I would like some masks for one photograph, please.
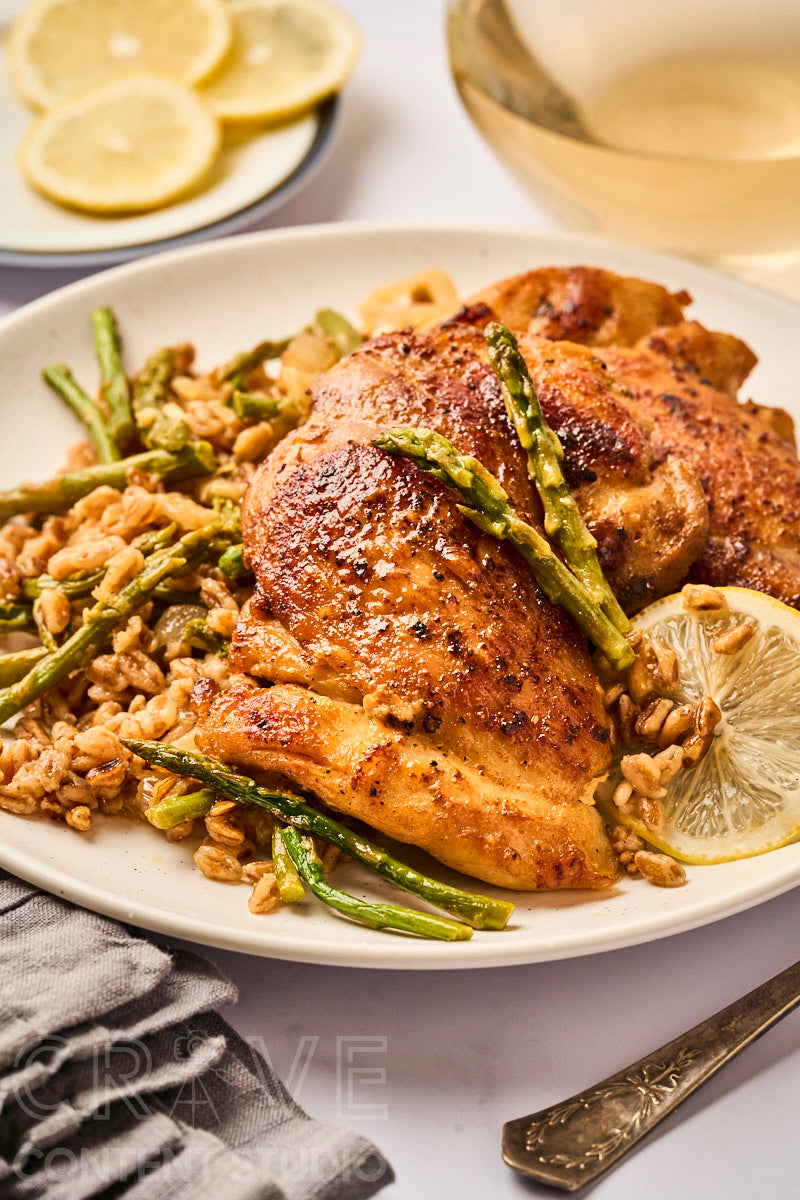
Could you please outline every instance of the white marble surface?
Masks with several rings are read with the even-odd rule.
[[[258,1039],[309,1113],[361,1129],[382,1147],[396,1168],[397,1182],[383,1193],[390,1200],[466,1200],[551,1194],[520,1181],[502,1163],[499,1152],[502,1121],[564,1098],[662,1044],[787,965],[799,955],[800,890],[711,927],[634,949],[572,961],[481,972],[403,973],[312,967],[210,952],[240,988],[240,1004],[227,1015],[245,1036]],[[454,220],[548,229],[554,226],[498,167],[464,116],[446,71],[441,0],[341,0],[365,29],[366,52],[347,96],[338,150],[309,188],[262,226],[353,219]],[[633,1156],[591,1190],[598,1200],[636,1200],[652,1194],[695,1200],[787,1200],[800,1194],[795,1142],[799,1117],[800,1015],[794,1014],[743,1055],[682,1108]],[[77,272],[2,270],[0,274],[0,310],[4,313],[77,277]]]

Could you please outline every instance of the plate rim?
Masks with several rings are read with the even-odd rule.
[[[104,889],[82,881],[50,865],[40,865],[26,851],[9,865],[5,846],[0,843],[0,867],[40,888],[89,910],[151,932],[181,938],[199,945],[280,960],[323,966],[387,970],[454,970],[499,968],[587,957],[658,941],[724,920],[776,898],[800,885],[800,862],[789,863],[766,890],[758,878],[741,889],[734,904],[722,896],[710,896],[678,922],[670,911],[632,921],[615,936],[601,935],[593,945],[586,930],[551,940],[540,938],[536,951],[521,945],[503,945],[503,932],[477,932],[466,942],[442,943],[398,935],[404,947],[403,958],[392,957],[389,947],[384,945],[386,934],[376,933],[383,941],[357,945],[321,938],[312,952],[307,941],[285,938],[276,946],[265,936],[263,948],[246,925],[234,927],[175,914],[165,915],[162,909],[140,901],[133,907]],[[11,813],[0,813],[0,817],[19,820]],[[598,904],[606,893],[598,892]],[[331,921],[343,919],[331,913]]]
[[[738,883],[734,899],[726,891],[701,898],[686,912],[649,913],[611,931],[585,929],[549,938],[537,930],[525,943],[508,942],[501,934],[477,933],[470,942],[448,946],[403,938],[402,956],[392,954],[389,947],[370,939],[361,944],[337,942],[335,933],[313,945],[282,933],[280,944],[272,944],[267,930],[263,935],[244,922],[240,927],[170,912],[140,900],[134,902],[69,874],[47,862],[40,864],[29,849],[10,848],[0,841],[0,865],[32,883],[100,913],[156,932],[219,948],[300,962],[375,969],[472,969],[522,964],[585,956],[658,940],[702,926],[764,903],[800,884],[800,862],[794,847],[776,863],[776,870],[768,880],[758,877]],[[707,281],[715,290],[740,302],[755,301],[800,324],[800,307],[786,299],[676,257],[579,234],[510,229],[478,223],[360,221],[311,225],[247,233],[197,246],[182,246],[125,263],[65,285],[0,318],[0,336],[12,331],[16,325],[58,309],[59,304],[97,288],[106,289],[113,304],[115,281],[160,271],[187,260],[223,258],[232,248],[323,241],[345,241],[362,236],[429,237],[445,234],[456,237],[519,238],[524,252],[546,254],[550,247],[559,257],[575,246],[582,257],[593,250],[631,260],[630,271],[680,271],[690,289],[693,279]]]
[[[521,227],[511,228],[479,221],[454,222],[415,220],[410,221],[365,219],[289,225],[263,230],[250,230],[218,237],[207,237],[198,245],[182,242],[177,246],[154,243],[155,250],[110,263],[103,269],[64,284],[0,316],[0,332],[9,323],[48,306],[62,297],[88,289],[98,281],[110,281],[180,262],[185,258],[212,257],[247,243],[341,239],[364,235],[404,236],[415,235],[476,235],[489,238],[517,237],[565,248],[577,243],[600,251],[633,256],[670,270],[679,269],[702,280],[709,280],[736,298],[744,300],[749,297],[768,303],[788,316],[800,321],[800,303],[751,282],[740,279],[695,261],[662,251],[619,242],[595,235],[566,231],[545,231]],[[73,261],[64,266],[78,265]]]
[[[215,239],[236,233],[285,203],[310,182],[328,160],[341,130],[342,101],[338,94],[321,103],[316,111],[317,127],[310,146],[288,175],[276,186],[243,207],[213,221],[160,239],[98,250],[66,251],[22,251],[0,246],[0,266],[40,269],[103,268],[126,264],[134,259],[170,252],[201,240]]]

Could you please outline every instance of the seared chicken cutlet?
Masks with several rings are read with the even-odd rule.
[[[407,460],[388,456],[369,444],[378,430],[397,423],[431,427],[480,460],[499,477],[521,515],[542,527],[539,504],[478,333],[468,327],[452,327],[427,336],[388,334],[364,346],[319,379],[309,422],[284,440],[258,471],[243,504],[244,549],[257,577],[257,593],[235,632],[230,665],[268,687],[244,680],[202,707],[197,738],[203,749],[227,761],[280,772],[336,809],[360,818],[393,838],[418,845],[449,865],[489,882],[522,889],[607,886],[619,872],[601,820],[591,803],[594,787],[610,764],[609,734],[602,699],[583,635],[539,590],[527,566],[510,547],[480,533],[461,513],[449,489]]]

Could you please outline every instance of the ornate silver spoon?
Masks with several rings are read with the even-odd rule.
[[[535,1180],[566,1191],[576,1191],[606,1171],[726,1063],[800,1004],[800,961],[697,1026],[609,1078],[559,1104],[505,1124],[503,1134],[503,1158],[509,1166]]]

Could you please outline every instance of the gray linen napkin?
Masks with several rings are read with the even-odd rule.
[[[212,964],[188,952],[163,950],[129,927],[80,909],[0,871],[0,1200],[189,1200],[208,1193],[216,1200],[363,1200],[394,1179],[390,1166],[373,1145],[358,1135],[313,1121],[291,1098],[266,1061],[213,1010],[236,999],[236,990]]]

